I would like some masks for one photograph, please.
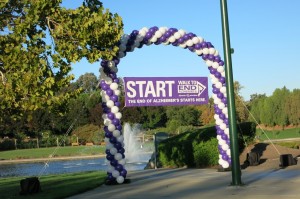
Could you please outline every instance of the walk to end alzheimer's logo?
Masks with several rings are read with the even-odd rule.
[[[125,106],[166,106],[187,105],[196,104],[196,105],[208,103],[207,77],[124,77],[125,93]]]

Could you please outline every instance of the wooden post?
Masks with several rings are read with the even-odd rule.
[[[17,149],[17,139],[14,139],[15,149]]]
[[[38,136],[36,140],[37,142],[37,148],[39,148],[39,141]]]

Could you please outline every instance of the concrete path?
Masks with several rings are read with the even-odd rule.
[[[115,185],[103,185],[93,190],[69,198],[72,199],[97,199],[101,198],[106,199],[187,199],[197,199],[201,198],[210,199],[218,198],[225,199],[282,199],[300,199],[300,164],[294,166],[290,166],[283,169],[262,170],[257,167],[249,167],[242,171],[242,180],[245,186],[230,186],[231,182],[231,172],[219,172],[215,169],[169,169],[147,170],[129,173],[127,178],[131,180],[129,184]]]

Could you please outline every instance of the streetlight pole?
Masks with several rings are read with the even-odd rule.
[[[231,164],[232,170],[232,185],[239,186],[237,185],[242,185],[241,178],[241,172],[239,158],[239,151],[236,120],[235,107],[234,94],[233,75],[232,71],[231,52],[230,42],[229,29],[228,17],[227,8],[227,0],[221,0],[221,7],[222,29],[223,41],[224,55],[225,67],[226,85],[228,104],[227,103],[228,109],[228,116],[229,122],[230,138],[231,160],[232,160]]]

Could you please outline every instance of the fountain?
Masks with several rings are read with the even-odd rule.
[[[125,123],[124,126],[123,134],[124,138],[124,145],[125,151],[126,163],[143,163],[148,161],[149,160],[149,156],[145,156],[145,152],[147,152],[143,150],[143,144],[141,140],[138,140],[136,136],[140,133],[141,133],[141,126],[138,124],[134,124],[133,123],[132,128],[129,123]]]

